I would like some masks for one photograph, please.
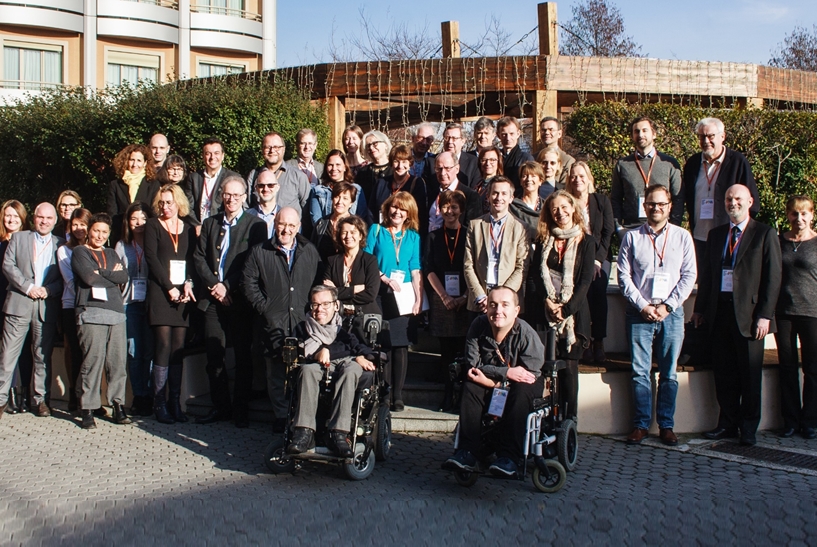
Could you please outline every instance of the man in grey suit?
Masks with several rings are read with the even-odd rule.
[[[27,333],[31,330],[34,367],[33,405],[35,414],[40,417],[51,416],[49,405],[51,376],[51,356],[56,333],[57,319],[60,313],[60,300],[64,283],[57,265],[56,250],[65,240],[51,234],[57,219],[55,208],[49,203],[41,203],[35,208],[33,216],[34,231],[19,232],[12,236],[3,262],[2,270],[9,282],[8,293],[3,308],[5,316],[0,353],[0,418],[7,407],[9,390]]]

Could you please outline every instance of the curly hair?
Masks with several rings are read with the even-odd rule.
[[[146,180],[155,180],[156,176],[156,170],[152,160],[152,156],[148,147],[142,144],[132,144],[127,146],[117,153],[112,162],[117,177],[121,179],[127,169],[128,160],[133,152],[138,152],[142,154],[145,161],[145,166]]]

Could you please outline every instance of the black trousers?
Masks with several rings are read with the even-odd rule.
[[[600,274],[597,278],[593,280],[588,289],[587,296],[591,320],[591,337],[595,340],[603,340],[607,335],[607,320],[608,310],[607,291],[609,279],[604,270],[601,270]]]
[[[739,427],[744,435],[754,435],[759,424],[761,412],[761,390],[764,341],[746,338],[740,333],[734,313],[734,305],[730,302],[721,301],[718,306],[713,333],[713,369],[717,399],[720,409],[718,426],[726,428]]]
[[[778,331],[775,335],[777,344],[779,360],[779,378],[782,416],[786,427],[796,428],[803,427],[817,428],[817,318],[812,317],[777,315]],[[801,362],[804,376],[801,405],[799,375]],[[797,342],[798,336],[800,341],[800,356],[797,350]]]
[[[219,410],[229,414],[232,408],[229,391],[229,380],[226,369],[225,358],[227,344],[232,345],[234,351],[236,364],[233,403],[246,409],[251,395],[252,385],[252,341],[253,337],[252,320],[253,314],[247,307],[235,304],[227,306],[211,302],[205,313],[205,345],[207,357],[207,370],[213,404]]]
[[[502,418],[497,426],[499,430],[497,456],[510,458],[517,462],[522,461],[528,414],[532,411],[534,399],[543,396],[545,376],[541,375],[531,384],[511,382]],[[459,425],[459,448],[468,450],[479,457],[488,456],[482,452],[482,417],[488,410],[494,389],[484,387],[467,380],[463,386]]]

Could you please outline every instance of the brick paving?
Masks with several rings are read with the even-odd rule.
[[[96,431],[84,431],[64,412],[56,411],[54,418],[37,418],[30,415],[3,416],[0,428],[0,545],[223,545],[234,544],[297,545],[316,541],[346,544],[447,545],[530,544],[535,541],[561,545],[621,544],[680,545],[741,545],[756,544],[811,545],[817,543],[817,477],[706,456],[691,450],[667,450],[651,444],[632,448],[615,439],[581,435],[578,467],[560,493],[539,493],[530,483],[482,478],[471,488],[462,488],[438,466],[451,452],[451,436],[444,434],[396,435],[391,459],[379,463],[367,481],[351,482],[338,467],[309,462],[294,475],[271,475],[265,468],[262,454],[271,436],[265,423],[240,431],[227,422],[206,426],[190,424],[163,425],[144,419],[131,426],[117,426],[98,418]],[[766,433],[758,438],[763,444],[815,451],[817,443],[800,439],[780,440]]]

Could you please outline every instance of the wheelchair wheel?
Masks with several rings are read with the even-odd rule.
[[[572,419],[567,419],[562,422],[562,429],[557,436],[557,451],[558,459],[567,472],[571,472],[576,468],[578,453],[578,443],[577,428],[575,423]]]
[[[550,474],[550,477],[545,477],[538,467],[534,468],[532,479],[535,487],[540,491],[546,493],[552,493],[556,492],[562,488],[566,482],[566,472],[564,467],[556,460],[546,460],[545,463]]]
[[[295,470],[296,463],[294,459],[290,458],[283,460],[285,456],[285,449],[283,435],[272,440],[267,447],[264,454],[266,467],[274,474],[291,473]]]
[[[477,472],[461,471],[454,471],[454,477],[458,485],[465,487],[470,487],[474,485],[477,481],[479,475]]]
[[[389,456],[391,445],[391,421],[390,410],[387,405],[383,405],[378,408],[377,423],[377,428],[375,442],[375,453],[377,461],[385,461]]]
[[[349,479],[354,480],[364,480],[371,474],[375,466],[375,454],[374,450],[370,451],[367,457],[364,460],[365,447],[365,443],[357,443],[354,456],[351,463],[345,462],[343,464],[344,471]]]

